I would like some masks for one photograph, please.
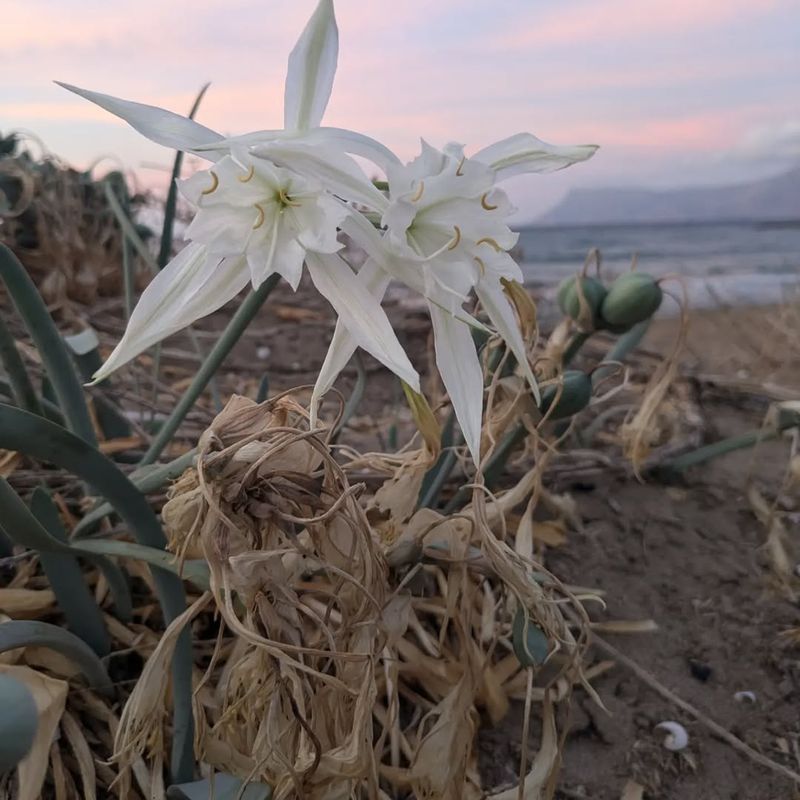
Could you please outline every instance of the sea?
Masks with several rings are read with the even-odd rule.
[[[558,283],[581,269],[590,250],[597,248],[601,255],[601,273],[607,280],[630,269],[633,257],[637,259],[637,269],[657,277],[679,275],[684,279],[691,307],[701,308],[800,302],[800,220],[789,222],[753,222],[537,227],[518,228],[520,235],[515,255],[522,268],[526,283],[546,299],[554,297]]]

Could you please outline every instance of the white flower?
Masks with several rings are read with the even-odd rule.
[[[222,306],[250,282],[255,288],[276,271],[297,289],[304,261],[315,284],[344,322],[355,341],[418,391],[419,378],[398,341],[377,297],[372,296],[338,254],[337,228],[354,210],[345,203],[354,202],[378,211],[384,211],[387,201],[347,152],[366,156],[383,168],[397,160],[384,146],[358,133],[318,127],[330,96],[338,53],[338,34],[331,0],[321,0],[289,58],[285,92],[284,131],[264,131],[228,139],[194,121],[168,111],[69,86],[74,91],[128,121],[137,130],[164,146],[194,152],[216,163],[179,184],[183,194],[198,210],[186,234],[191,243],[159,273],[143,293],[120,343],[94,377],[97,382],[152,345]]]
[[[383,297],[390,276],[401,280],[427,297],[433,326],[437,366],[475,464],[479,463],[483,389],[482,370],[469,327],[478,324],[461,308],[473,288],[490,320],[512,352],[536,396],[538,392],[514,311],[503,290],[503,280],[522,281],[521,271],[508,252],[518,240],[506,222],[513,209],[497,180],[524,172],[546,172],[589,158],[596,150],[595,146],[557,147],[545,143],[528,134],[518,134],[478,152],[473,158],[465,158],[461,145],[449,145],[440,152],[423,141],[421,155],[407,165],[391,165],[386,169],[389,181],[389,203],[382,216],[385,233],[380,242],[353,218],[344,223],[345,229],[363,245],[371,257],[359,275],[376,297]],[[343,326],[338,325],[312,397],[312,415],[320,399],[352,355],[355,343]]]

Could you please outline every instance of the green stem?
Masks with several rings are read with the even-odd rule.
[[[156,461],[170,441],[188,412],[205,389],[208,383],[257,313],[279,280],[279,275],[273,274],[263,282],[259,288],[250,294],[240,306],[201,366],[192,382],[178,402],[176,406],[159,431],[139,464],[145,465]]]
[[[616,341],[603,360],[604,362],[611,361],[621,362],[638,346],[650,327],[653,318],[649,318],[634,326]],[[614,366],[605,366],[601,364],[592,374],[592,381],[595,385],[613,372]]]
[[[658,465],[654,468],[655,472],[665,475],[677,475],[692,467],[714,458],[736,450],[754,446],[762,441],[767,441],[778,437],[783,431],[800,425],[800,415],[794,414],[786,414],[774,428],[753,430],[739,435],[730,437],[701,447]]]
[[[571,362],[577,354],[585,342],[589,339],[593,332],[579,332],[575,334],[565,350],[562,357],[562,367],[566,368]]]

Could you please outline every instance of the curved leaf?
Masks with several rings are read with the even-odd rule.
[[[111,503],[130,528],[139,543],[164,550],[166,542],[158,520],[145,497],[110,460],[77,436],[44,419],[7,405],[0,403],[0,447],[17,450],[37,459],[54,464],[73,473],[91,485]],[[190,633],[185,630],[178,642],[173,663],[174,695],[174,746],[172,756],[172,772],[176,780],[190,779],[193,769],[193,723],[191,699],[192,658]],[[160,604],[166,620],[171,621],[185,610],[185,596],[182,584],[176,576],[165,570],[153,567],[153,577]]]
[[[23,266],[9,248],[0,243],[0,274],[25,325],[37,348],[70,429],[89,444],[96,445],[97,441],[82,389],[67,348],[34,284]]]
[[[91,648],[75,635],[58,626],[38,621],[11,620],[0,624],[0,653],[26,646],[44,647],[56,650],[74,662],[80,669],[93,689],[106,694],[111,694],[111,681],[103,664]]]
[[[2,315],[0,315],[0,359],[8,376],[12,395],[19,406],[42,417],[43,413],[40,401],[31,381],[24,363],[16,347],[13,337],[7,327]]]
[[[42,551],[39,554],[41,564],[67,622],[67,627],[84,641],[100,656],[107,655],[110,650],[110,639],[100,610],[86,582],[78,560],[73,555]],[[32,495],[30,512],[6,482],[0,477],[0,505],[4,512],[4,523],[12,536],[24,529],[29,529],[39,525],[54,539],[66,544],[67,537],[62,525],[57,508],[45,489],[37,488]]]

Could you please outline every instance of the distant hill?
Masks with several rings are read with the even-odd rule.
[[[800,220],[800,166],[790,172],[771,178],[740,185],[662,190],[652,190],[631,188],[579,189],[573,190],[553,209],[537,219],[536,224],[560,225],[614,223],[706,222],[730,220]]]

